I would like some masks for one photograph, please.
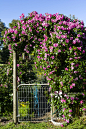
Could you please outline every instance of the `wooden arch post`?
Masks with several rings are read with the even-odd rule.
[[[17,123],[18,122],[17,115],[17,77],[16,79],[17,75],[17,52],[13,50],[13,119],[14,123]]]

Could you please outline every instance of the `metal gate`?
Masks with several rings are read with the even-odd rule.
[[[35,84],[37,85],[33,84],[20,84],[17,88],[17,112],[18,122],[27,121],[37,122],[42,121],[49,121],[47,120],[51,119],[51,106],[49,101],[48,103],[48,99],[50,95],[49,92],[49,85],[47,84]]]

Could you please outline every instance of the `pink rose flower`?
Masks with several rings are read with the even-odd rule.
[[[69,120],[66,120],[67,123],[69,123]]]
[[[52,80],[50,78],[49,79],[47,75],[46,79],[48,80]]]
[[[50,92],[52,88],[50,86],[49,91]]]
[[[63,118],[66,116],[62,115]]]
[[[68,71],[68,68],[66,66],[65,70]]]
[[[50,74],[54,73],[52,72],[51,70]]]
[[[72,60],[74,58],[69,58],[69,60]]]
[[[78,64],[74,65],[77,67],[80,65]]]
[[[43,67],[44,70],[47,70],[45,69],[47,68]]]
[[[61,86],[63,86],[63,82],[62,81],[60,82]]]
[[[73,44],[76,44],[76,40],[73,40]]]
[[[81,100],[80,103],[81,105],[83,102],[83,100]]]
[[[69,117],[71,117],[71,114],[69,114]]]
[[[37,58],[40,58],[40,56],[37,56]]]
[[[49,68],[51,66],[49,65],[46,67]]]
[[[70,46],[69,49],[70,50],[73,48]]]
[[[75,86],[75,83],[72,83],[72,86]]]
[[[73,40],[73,37],[70,37],[70,40]]]
[[[84,93],[81,94],[84,96]]]
[[[19,67],[19,64],[17,64],[17,67]]]
[[[50,58],[54,59],[54,56],[50,57]]]
[[[51,53],[53,50],[53,46],[50,46],[49,48]]]
[[[81,51],[81,47],[77,47],[77,49]]]
[[[39,67],[42,68],[42,66]]]
[[[74,73],[78,73],[78,71],[74,71]]]
[[[69,110],[69,112],[72,112],[72,110]]]
[[[61,126],[62,127],[64,127],[62,123]]]
[[[62,104],[64,101],[66,104],[66,99],[65,101],[62,97],[61,100]]]
[[[17,34],[19,32],[16,30],[14,30],[14,33]]]
[[[62,51],[60,50],[59,48],[58,53]]]
[[[86,108],[81,109],[84,111],[86,110]]]
[[[66,108],[63,108],[63,112],[64,112]]]
[[[85,52],[85,50],[83,50],[82,54],[86,53]]]
[[[72,71],[74,68],[75,67],[71,67]]]
[[[56,47],[58,46],[58,43],[54,43],[53,46]]]
[[[74,59],[77,59],[77,57],[74,57]]]
[[[51,98],[53,98],[53,95],[51,95]]]
[[[15,43],[15,46],[17,46],[17,43]]]
[[[66,39],[66,43],[69,43],[69,39]]]
[[[78,76],[77,78],[76,76],[75,81],[78,80]]]
[[[81,37],[79,33],[77,36],[77,37]]]
[[[74,86],[70,85],[70,89],[74,88],[72,87]]]
[[[77,100],[80,99],[76,97],[75,99]]]
[[[71,97],[71,100],[74,100],[74,97]]]

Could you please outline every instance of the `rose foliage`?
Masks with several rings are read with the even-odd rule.
[[[49,85],[50,86],[49,91],[56,94],[56,91],[59,91],[58,94],[59,97],[56,98],[55,95],[52,95],[53,100],[55,107],[59,108],[59,106],[62,106],[62,111],[61,109],[60,114],[68,124],[69,120],[73,112],[72,108],[75,103],[76,105],[76,103],[80,105],[80,111],[84,111],[86,110],[85,101],[86,78],[86,29],[83,22],[77,19],[71,19],[61,14],[55,13],[57,14],[50,14],[46,13],[46,16],[39,14],[35,11],[31,13],[30,13],[28,17],[24,17],[23,13],[20,17],[20,21],[14,27],[9,29],[5,31],[3,40],[4,42],[4,46],[8,46],[11,54],[14,50],[18,52],[18,54],[24,52],[28,53],[28,55],[34,52],[35,58],[35,62],[34,62],[36,69],[39,68],[43,70],[44,70],[44,75],[48,81]],[[67,94],[71,92],[81,92],[81,94],[75,94],[75,96],[70,96]],[[62,91],[62,96],[59,96],[59,92],[60,94]],[[71,107],[68,105],[72,105]]]

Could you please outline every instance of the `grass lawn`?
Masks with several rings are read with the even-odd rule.
[[[27,122],[21,122],[17,124],[14,124],[12,119],[12,115],[10,116],[4,117],[5,120],[5,117],[8,121],[3,120],[3,122],[1,122],[1,117],[0,120],[0,129],[86,129],[86,116],[85,116],[78,118],[74,118],[72,124],[71,122],[68,126],[64,127],[58,126],[58,127],[53,125],[50,121],[48,122],[35,123]]]

